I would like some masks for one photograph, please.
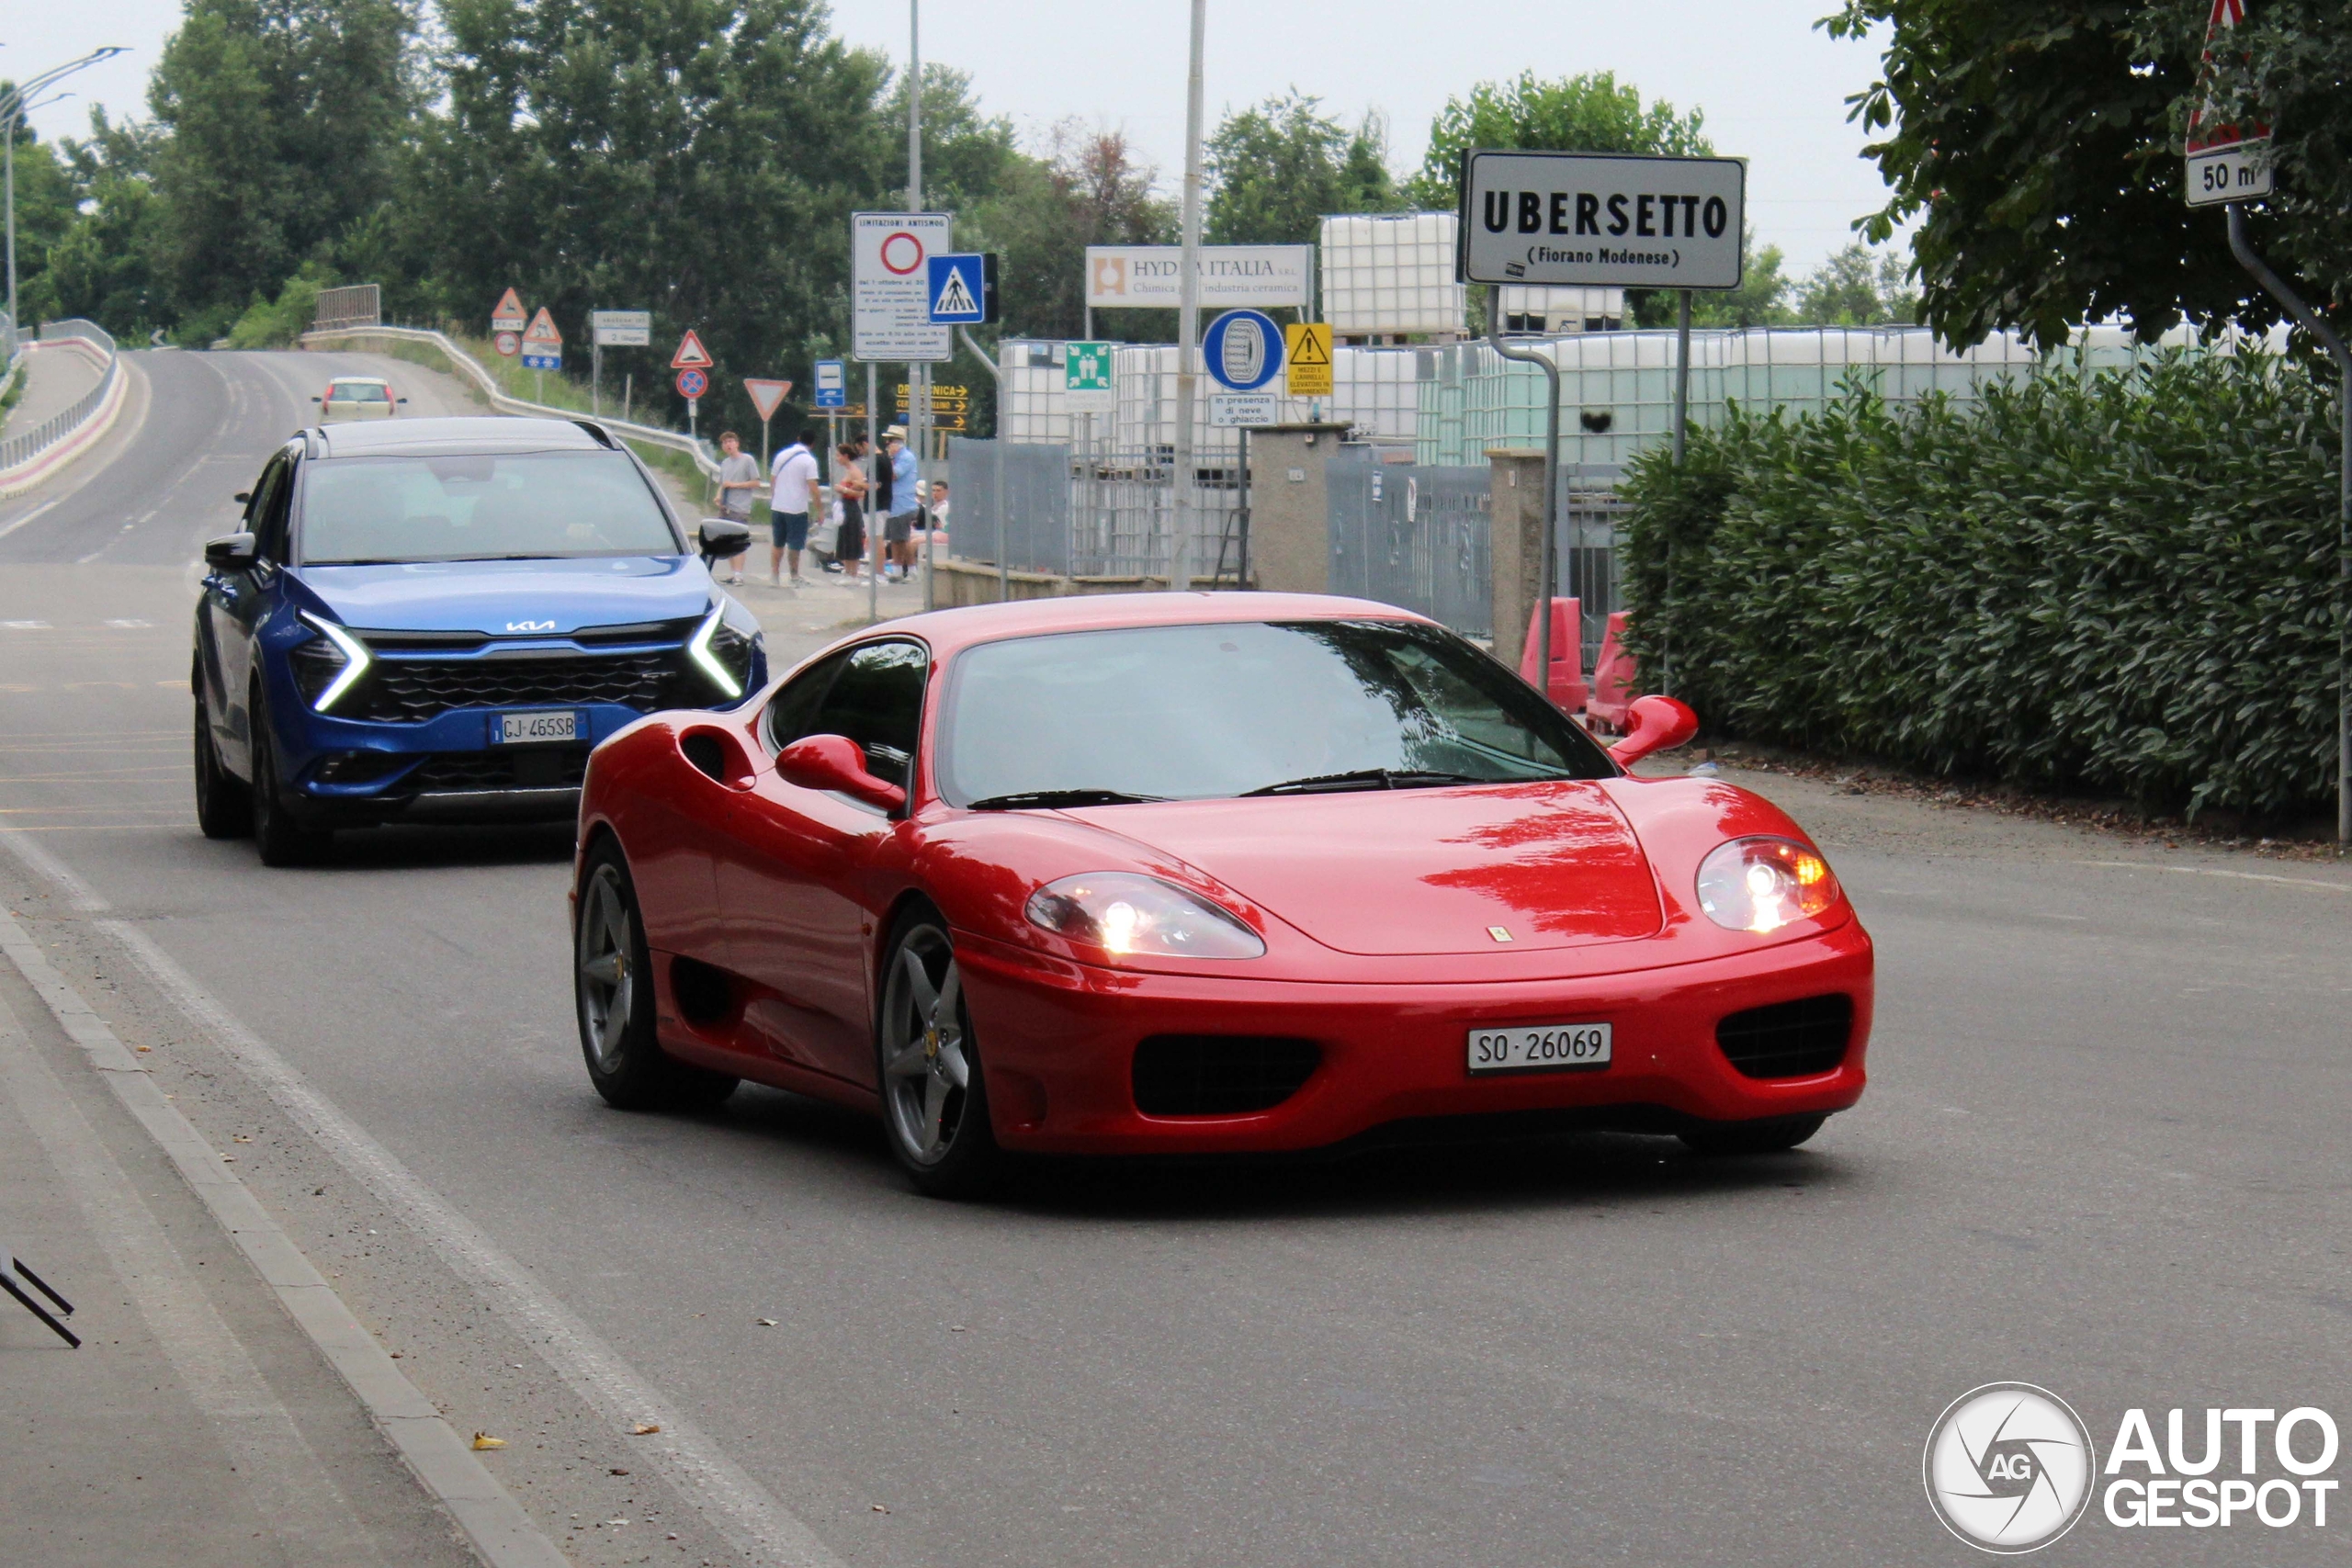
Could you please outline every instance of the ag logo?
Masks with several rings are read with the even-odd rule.
[[[1126,263],[1125,257],[1110,256],[1093,257],[1093,275],[1094,291],[1098,296],[1123,295],[1126,294]]]
[[[2070,1406],[2052,1393],[2030,1384],[2000,1382],[1973,1390],[1949,1406],[1932,1427],[1922,1461],[1926,1489],[1936,1517],[1961,1540],[1992,1553],[2017,1554],[2034,1551],[2064,1535],[2085,1512],[2090,1497],[2097,1461],[2087,1429]]]
[[[511,633],[526,633],[553,631],[557,626],[554,620],[537,621],[526,620],[507,622],[505,630]]]

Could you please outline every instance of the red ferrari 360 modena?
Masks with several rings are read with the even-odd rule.
[[[1816,846],[1774,805],[1715,779],[1632,777],[1623,765],[1696,726],[1681,705],[1652,698],[1613,755],[1493,658],[1444,628],[1388,605],[1317,596],[1218,592],[1089,597],[943,611],[876,626],[807,661],[736,711],[657,713],[600,745],[585,777],[573,904],[578,1020],[593,1084],[616,1107],[717,1101],[744,1078],[879,1111],[889,1148],[925,1191],[970,1191],[1001,1151],[1163,1154],[1303,1150],[1381,1133],[1588,1125],[1675,1134],[1702,1153],[1791,1148],[1860,1096],[1872,993],[1872,945]]]

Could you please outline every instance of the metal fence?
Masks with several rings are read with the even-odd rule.
[[[312,331],[326,331],[380,324],[380,287],[375,283],[322,289],[317,298]]]
[[[1013,443],[1006,477],[1007,516],[1002,547],[1010,570],[1082,577],[1168,577],[1173,565],[1174,519],[1173,453],[1166,447],[1141,453],[1086,449],[1061,443]],[[1239,489],[1234,457],[1207,454],[1196,465],[1190,575],[1195,582],[1238,581]],[[957,438],[949,446],[956,487],[951,539],[956,558],[996,564],[999,545],[993,483],[1000,443]]]
[[[1596,669],[1610,612],[1624,608],[1620,586],[1619,525],[1627,509],[1613,489],[1623,473],[1619,466],[1563,464],[1559,475],[1561,494],[1555,537],[1558,565],[1558,593],[1578,600],[1582,670]]]
[[[1415,611],[1466,635],[1491,636],[1491,480],[1486,466],[1437,467],[1381,462],[1368,450],[1341,454],[1326,469],[1329,518],[1329,582],[1333,593],[1378,601]]]
[[[106,404],[122,370],[112,336],[93,321],[76,319],[42,324],[39,337],[44,344],[81,339],[103,352],[106,360],[98,382],[66,410],[0,444],[0,476],[30,462],[49,448],[74,434]]]

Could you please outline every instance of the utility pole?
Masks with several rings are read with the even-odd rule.
[[[923,558],[925,609],[935,607],[933,570],[933,548],[924,504],[926,497],[925,471],[927,421],[930,406],[930,379],[928,364],[909,364],[908,445],[915,458],[917,519],[926,522]],[[920,52],[919,0],[910,0],[909,151],[908,212],[920,213],[923,210],[922,152],[922,61]],[[901,501],[893,489],[893,504]]]
[[[1206,0],[1191,0],[1185,174],[1183,178],[1177,403],[1171,499],[1174,534],[1171,543],[1170,589],[1181,592],[1191,589],[1191,541],[1195,508],[1193,487],[1197,340],[1203,182],[1204,55]]]

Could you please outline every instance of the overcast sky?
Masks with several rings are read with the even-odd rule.
[[[1874,78],[1874,49],[1829,40],[1812,25],[1836,0],[1208,0],[1206,84],[1209,118],[1295,85],[1347,119],[1376,107],[1390,119],[1392,163],[1403,173],[1418,165],[1435,110],[1480,80],[1612,70],[1649,97],[1702,110],[1718,151],[1752,159],[1748,213],[1760,243],[1781,244],[1800,273],[1848,242],[1849,222],[1884,200],[1876,170],[1857,156],[1865,138],[1846,120],[1845,98]],[[984,105],[1034,136],[1066,117],[1125,130],[1175,189],[1182,174],[1188,5],[1180,0],[929,0],[922,6],[924,56],[968,71]],[[133,52],[65,83],[77,96],[33,115],[42,135],[79,134],[92,102],[143,115],[145,75],[179,16],[179,0],[82,0],[66,6],[22,0],[0,27],[0,76],[20,77],[105,44],[128,44]],[[835,23],[843,37],[906,60],[908,0],[836,0]]]

